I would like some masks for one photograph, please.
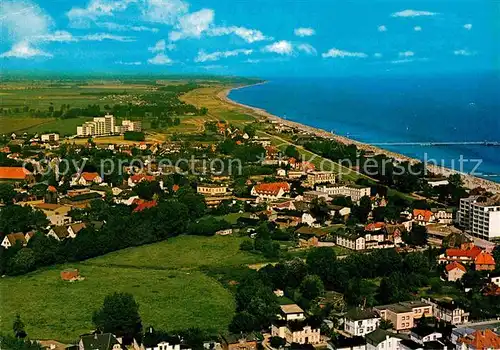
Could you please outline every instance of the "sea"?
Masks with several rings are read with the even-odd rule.
[[[463,75],[389,76],[309,78],[280,78],[270,79],[265,83],[232,90],[228,98],[240,103],[263,109],[277,116],[381,147],[408,156],[452,168],[500,183],[500,75],[484,73]],[[467,144],[467,142],[476,142],[482,144]]]

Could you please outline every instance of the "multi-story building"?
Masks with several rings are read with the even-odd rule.
[[[341,234],[337,234],[336,239],[336,244],[339,246],[344,247],[348,249],[355,250],[364,250],[366,247],[366,241],[364,237],[358,234],[354,233],[345,233]]]
[[[77,127],[77,136],[101,136],[114,134],[115,130],[115,117],[112,115],[106,115],[103,117],[95,117],[92,121],[86,122],[80,126]]]
[[[354,336],[364,336],[369,333],[375,330],[379,326],[380,320],[380,316],[374,311],[370,309],[362,309],[356,308],[347,312],[344,319],[344,331]]]
[[[140,121],[122,120],[122,125],[114,127],[114,133],[118,134],[122,134],[128,131],[141,132],[142,130],[142,124]]]
[[[41,137],[41,141],[44,142],[52,142],[59,141],[60,135],[57,133],[49,133],[47,134],[42,134]]]
[[[322,186],[317,188],[317,192],[318,191],[326,193],[330,196],[340,196],[351,197],[352,202],[359,202],[362,197],[366,196],[370,196],[371,191],[370,187],[366,187],[352,184],[338,184],[340,185],[329,186],[331,187],[326,186]]]
[[[336,177],[335,173],[327,171],[312,171],[307,174],[307,183],[312,186],[316,184],[323,183],[329,183],[334,184],[336,181]]]
[[[378,313],[382,319],[390,321],[396,331],[408,330],[414,327],[414,321],[423,317],[428,317],[432,316],[432,305],[426,302],[412,301],[402,302],[388,305],[378,306],[373,309],[378,312]]]
[[[453,325],[458,325],[469,322],[469,312],[467,312],[463,309],[458,306],[453,300],[442,300],[431,298],[426,299],[421,300],[432,305],[433,315],[436,319],[444,321],[452,324]]]
[[[482,196],[473,196],[461,199],[458,214],[458,222],[465,230],[474,236],[490,241],[500,239],[500,194],[489,198]]]
[[[221,195],[226,195],[228,192],[227,187],[228,189],[227,185],[215,184],[198,184],[197,188],[197,192],[204,195],[214,196]]]
[[[303,321],[287,322],[283,320],[278,320],[272,324],[271,331],[271,335],[274,337],[279,337],[283,338],[290,344],[294,343],[301,344],[316,344],[320,343],[320,329],[312,327]]]

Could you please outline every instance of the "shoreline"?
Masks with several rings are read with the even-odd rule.
[[[422,160],[410,157],[359,141],[342,136],[333,134],[325,130],[285,119],[270,113],[264,109],[243,104],[235,101],[229,98],[230,91],[257,85],[261,85],[268,82],[264,81],[259,83],[231,88],[226,88],[217,93],[217,98],[229,104],[250,110],[254,114],[272,121],[278,122],[289,127],[296,128],[305,132],[313,134],[317,136],[334,140],[345,145],[354,144],[359,149],[372,152],[376,154],[383,154],[400,162],[407,161],[413,164],[422,163]],[[454,170],[444,167],[436,165],[427,164],[427,170],[436,175],[447,176],[454,174],[460,174],[465,188],[470,189],[481,187],[490,192],[496,193],[500,193],[500,184],[492,181]]]

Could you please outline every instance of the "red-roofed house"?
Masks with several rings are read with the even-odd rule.
[[[412,218],[417,224],[425,226],[435,221],[435,217],[433,212],[429,210],[415,209],[414,208]]]
[[[286,182],[276,182],[272,183],[265,183],[259,184],[253,187],[251,191],[251,195],[258,197],[258,200],[275,200],[283,197],[285,194],[290,192],[290,184]]]
[[[28,170],[23,167],[0,167],[0,182],[8,181],[19,182],[25,181],[32,184],[35,180],[33,174]]]
[[[80,185],[85,186],[89,186],[92,184],[99,184],[103,182],[103,180],[99,175],[97,172],[83,172],[80,174],[74,174],[72,180],[71,185],[73,186]]]
[[[464,266],[458,262],[455,261],[445,266],[445,268],[448,281],[455,281],[460,280],[467,271],[465,267],[466,266]]]
[[[130,187],[134,187],[135,186],[139,183],[143,181],[146,181],[151,182],[156,180],[155,176],[143,174],[135,174],[131,176],[130,176],[128,180],[128,184]]]
[[[474,261],[475,269],[479,271],[482,271],[487,270],[491,271],[495,270],[495,261],[492,255],[488,253],[484,252],[482,252],[478,255],[477,255]]]
[[[370,232],[382,230],[386,225],[384,222],[377,222],[375,223],[371,223],[366,225],[364,229],[365,231],[369,231]]]
[[[496,334],[490,329],[486,329],[482,330],[478,330],[464,337],[457,338],[457,349],[464,350],[489,350],[500,349],[500,336]]]
[[[442,263],[451,262],[455,261],[467,264],[473,263],[475,259],[482,251],[479,247],[472,245],[474,246],[467,247],[463,246],[461,249],[455,248],[446,249],[445,254],[442,254],[439,258],[439,262]]]
[[[135,200],[134,200],[133,204],[138,205],[134,208],[133,212],[140,212],[146,209],[149,209],[154,207],[157,206],[157,202],[156,200],[146,201],[141,199],[137,199]]]

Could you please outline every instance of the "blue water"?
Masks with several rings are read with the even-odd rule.
[[[269,112],[287,119],[323,129],[367,143],[396,142],[500,141],[500,77],[492,74],[480,74],[464,76],[400,77],[396,76],[298,79],[277,79],[261,85],[256,85],[231,91],[229,97],[237,102],[265,109]],[[460,156],[469,161],[462,162],[464,172],[471,172],[478,159],[483,160],[475,174],[500,183],[500,147],[472,145],[432,146],[418,146],[398,145],[383,148],[420,159],[433,159],[450,168],[455,161],[455,169],[460,170],[459,163]]]

